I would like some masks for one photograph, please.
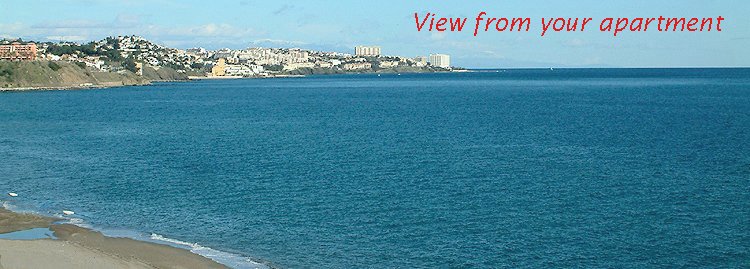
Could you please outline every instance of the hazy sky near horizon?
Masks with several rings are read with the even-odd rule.
[[[202,1],[152,0],[71,0],[41,1],[1,0],[0,5],[0,37],[44,41],[91,41],[114,35],[140,35],[160,44],[178,48],[201,47],[212,49],[227,47],[237,49],[256,46],[277,47],[294,47],[351,53],[355,45],[379,45],[386,55],[414,56],[435,53],[451,54],[454,65],[469,67],[666,67],[719,66],[750,66],[750,14],[750,1],[738,0],[705,1],[695,0],[563,1],[517,0],[499,1],[458,0],[446,1],[420,1],[382,0],[369,2],[348,0],[297,1],[227,0]],[[605,17],[725,17],[721,32],[624,32],[615,37],[610,33],[598,31],[599,21]],[[486,17],[531,17],[532,23],[530,32],[480,32],[477,37],[473,37],[474,19],[481,10],[487,12]],[[417,32],[414,16],[415,11],[421,15],[429,12],[448,17],[467,17],[466,29],[461,32]],[[586,32],[553,32],[540,37],[541,17],[594,17]]]

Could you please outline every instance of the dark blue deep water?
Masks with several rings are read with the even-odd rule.
[[[569,70],[515,70],[443,74],[327,76],[291,79],[205,81],[97,90],[0,93],[0,191],[20,193],[7,204],[12,208],[54,214],[66,208],[75,211],[85,224],[104,230],[153,234],[294,268],[440,268],[697,267],[750,267],[750,69],[573,69]]]

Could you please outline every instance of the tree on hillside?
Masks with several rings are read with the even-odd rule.
[[[192,63],[190,67],[193,69],[199,70],[204,68],[205,66],[205,64],[201,63]]]
[[[48,63],[48,67],[54,71],[57,71],[62,68],[59,64],[53,61],[51,61]]]
[[[138,70],[136,70],[136,65],[135,61],[131,58],[127,58],[126,60],[122,62],[122,65],[125,69],[130,71],[134,73]]]
[[[265,70],[274,71],[282,71],[283,69],[283,65],[263,65],[263,66]]]

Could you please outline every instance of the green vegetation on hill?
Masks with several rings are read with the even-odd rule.
[[[79,45],[75,44],[62,44],[47,42],[47,53],[60,56],[66,54],[73,55],[77,55],[81,57],[88,56],[101,56],[106,57],[107,60],[117,62],[125,61],[118,50],[118,44],[116,40],[110,37],[104,40],[106,43],[114,49],[107,49],[104,47],[97,47],[95,42],[90,42],[86,44]]]
[[[62,68],[59,64],[53,61],[51,61],[48,63],[48,67],[54,71],[57,71]]]
[[[243,65],[237,73],[238,67],[228,68],[227,75],[236,75],[241,74],[252,77],[269,77],[289,75],[313,75],[355,73],[402,73],[447,72],[452,70],[418,64],[414,59],[392,56],[354,56],[334,53],[295,49],[251,48],[244,50],[232,50],[224,49],[213,51],[201,49],[191,49],[184,51],[159,45],[138,36],[117,36],[82,44],[67,42],[38,42],[38,59],[61,59],[65,61],[0,62],[0,88],[67,87],[108,86],[141,84],[161,80],[187,80],[189,76],[203,76],[211,71],[214,62],[223,58],[229,63]],[[264,71],[256,65],[268,62],[263,57],[282,58],[274,65],[262,64]],[[2,39],[0,45],[16,41]],[[141,76],[136,76],[139,66],[143,67]]]
[[[43,61],[21,62],[0,61],[0,88],[29,88],[38,87],[42,88],[65,87],[98,86],[111,86],[134,85],[147,83],[148,81],[130,72],[120,72],[116,73],[106,72],[94,72],[87,69],[76,64],[62,61]]]

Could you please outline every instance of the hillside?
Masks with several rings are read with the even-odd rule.
[[[193,48],[184,50],[166,47],[152,42],[142,37],[132,35],[112,37],[86,43],[64,42],[36,42],[6,39],[0,39],[0,45],[13,50],[21,50],[34,51],[32,56],[21,58],[0,55],[5,60],[23,60],[29,62],[9,62],[0,60],[0,89],[58,88],[103,87],[146,84],[152,81],[169,81],[186,80],[190,77],[219,76],[267,78],[293,75],[314,75],[356,73],[403,73],[448,72],[456,69],[449,66],[447,55],[441,55],[446,59],[443,64],[434,66],[428,63],[426,56],[409,57],[378,55],[353,55],[344,53],[318,51],[295,48],[267,48],[255,47],[237,50],[231,49],[208,50],[201,48]]]
[[[115,73],[111,72],[98,72],[87,69],[73,63],[62,61],[44,61],[18,62],[0,61],[0,89],[17,88],[66,88],[89,87],[104,87],[147,84],[149,81],[128,71]]]
[[[191,72],[181,73],[174,69],[169,67],[162,67],[156,68],[152,66],[146,65],[143,68],[143,77],[148,79],[152,81],[164,81],[183,80],[187,80],[188,74],[193,75],[203,75],[199,73]]]

